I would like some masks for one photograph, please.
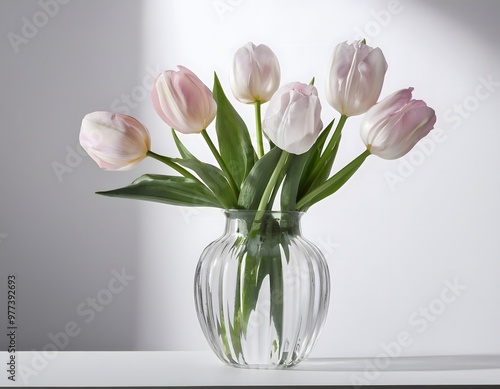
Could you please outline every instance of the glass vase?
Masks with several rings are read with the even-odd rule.
[[[225,210],[226,222],[224,234],[208,246],[202,253],[196,270],[194,287],[197,315],[205,337],[216,355],[224,362],[232,366],[254,368],[286,368],[296,365],[310,353],[319,335],[326,318],[329,304],[330,283],[328,266],[320,250],[302,236],[300,225],[302,213],[294,212],[251,211]]]

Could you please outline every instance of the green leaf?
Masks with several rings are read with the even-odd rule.
[[[255,309],[262,280],[260,276],[261,272],[261,265],[265,266],[265,259],[262,258],[260,254],[260,237],[248,237],[244,243],[245,251],[240,252],[239,263],[240,294],[241,298],[239,308],[241,313],[242,327],[243,333],[246,334],[248,329],[248,321],[252,311]]]
[[[304,167],[302,175],[300,181],[298,193],[299,197],[300,197],[306,194],[317,176],[314,174],[314,170],[318,169],[318,165],[323,151],[324,145],[330,133],[334,123],[333,119],[326,128],[322,132],[314,144],[308,152],[307,151],[308,158]]]
[[[283,327],[284,305],[284,284],[283,265],[281,257],[279,253],[279,246],[276,246],[277,253],[270,261],[269,277],[271,296],[271,305],[270,309],[277,336],[279,350],[280,352],[284,348],[283,339]],[[288,249],[288,245],[287,247],[283,247],[284,250]]]
[[[321,164],[321,168],[316,173],[313,180],[307,188],[307,192],[310,192],[326,181],[330,175],[334,162],[339,146],[339,142],[337,142],[334,147],[329,157],[330,158],[325,159]]]
[[[237,199],[229,184],[227,179],[223,172],[218,168],[212,165],[203,162],[195,158],[188,159],[173,159],[172,161],[194,171],[218,199],[225,209],[233,209],[237,208]]]
[[[276,289],[271,289],[273,293],[271,301],[271,310],[273,312],[273,321],[275,325],[279,324],[276,329],[281,341],[282,303],[283,299],[282,286],[283,276],[281,266],[280,238],[279,234],[263,232],[263,235],[249,236],[244,239],[244,250],[240,251],[239,264],[240,295],[241,299],[239,302],[240,306],[238,307],[241,312],[242,328],[246,335],[248,328],[249,320],[251,313],[255,310],[259,294],[260,294],[264,280],[268,277],[270,281]],[[267,220],[263,221],[263,225],[277,222],[271,218],[273,220]]]
[[[254,165],[257,159],[246,124],[231,104],[225,95],[219,80],[216,74],[214,74],[214,79],[213,96],[217,104],[216,129],[220,152],[221,156],[232,175],[238,187],[240,187]]]
[[[224,208],[223,206],[209,189],[199,181],[184,177],[146,174],[140,177],[128,186],[114,190],[97,192],[97,194],[113,197],[136,199],[144,200],[163,203],[179,206],[192,206]]]
[[[184,145],[179,138],[175,130],[173,128],[172,131],[172,135],[175,143],[182,158],[189,159],[197,159],[194,155],[189,152],[189,151]]]
[[[311,206],[334,193],[344,185],[359,168],[365,160],[371,153],[367,150],[366,150],[357,157],[342,169],[311,192],[307,194],[304,198],[300,199],[297,204],[297,208],[302,211],[307,211]]]
[[[323,153],[319,158],[317,166],[317,170],[315,170],[313,174],[315,183],[312,187],[316,187],[320,184],[324,182],[329,176],[339,147],[342,131],[343,128],[348,118],[348,117],[342,114],[334,132],[327,146],[324,147]],[[313,188],[309,188],[309,192],[310,190]],[[331,124],[333,125],[333,121]]]
[[[259,160],[255,164],[245,181],[244,180],[238,200],[238,206],[241,208],[251,210],[257,210],[262,196],[280,158],[282,150],[276,147],[271,150],[267,153]]]
[[[172,130],[172,135],[173,137],[182,159],[172,159],[172,161],[194,171],[199,177],[212,191],[226,209],[233,209],[237,207],[237,200],[236,196],[232,190],[227,178],[221,170],[214,166],[203,162],[198,159],[192,154],[189,151],[180,140],[174,130]]]

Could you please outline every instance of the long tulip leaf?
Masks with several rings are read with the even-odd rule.
[[[229,184],[225,175],[220,169],[210,164],[206,163],[194,158],[189,159],[173,159],[173,161],[195,172],[198,176],[214,194],[218,199],[225,209],[235,209],[237,206],[237,199]]]
[[[367,150],[366,150],[357,157],[342,169],[311,192],[309,193],[297,202],[297,208],[301,211],[307,211],[311,206],[334,193],[344,185],[359,168],[365,160],[371,153]]]
[[[274,148],[264,155],[264,157],[257,161],[244,182],[242,186],[238,201],[239,208],[254,210],[258,209],[259,204],[269,181],[273,173],[282,153],[282,150],[278,148]]]
[[[312,177],[314,169],[320,158],[324,145],[333,125],[333,120],[322,132],[312,147],[307,152],[300,155],[295,155],[289,164],[281,193],[281,210],[292,211],[296,210],[296,206],[297,198],[303,196],[309,187],[317,181],[324,180],[324,176]],[[326,170],[330,171],[331,165],[330,168],[326,167],[322,171]],[[334,163],[332,158],[331,163]]]
[[[172,131],[172,136],[176,145],[177,148],[182,157],[182,158],[189,159],[196,159],[193,154],[192,155],[189,151],[181,141],[176,133],[176,132],[173,128]]]
[[[320,158],[323,152],[324,146],[333,126],[335,120],[332,120],[329,124],[322,132],[314,144],[308,152],[307,151],[308,158],[304,167],[299,186],[299,196],[302,196],[306,194],[314,181],[318,178],[314,173],[315,169],[317,169],[317,165],[319,164]]]
[[[246,124],[231,104],[225,95],[217,75],[215,73],[214,78],[213,96],[217,104],[216,129],[220,153],[221,156],[232,175],[238,187],[240,187],[254,165],[257,158]]]
[[[98,194],[106,196],[144,200],[169,204],[179,206],[192,206],[224,208],[220,202],[208,188],[200,182],[190,178],[174,176],[146,174],[140,177],[126,187],[107,191],[95,192]]]

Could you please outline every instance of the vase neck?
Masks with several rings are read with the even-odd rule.
[[[277,211],[266,211],[262,212],[242,210],[230,210],[225,212],[226,220],[226,234],[235,234],[248,235],[252,234],[259,235],[273,235],[285,233],[289,235],[301,235],[300,222],[303,213],[290,211],[285,212]]]

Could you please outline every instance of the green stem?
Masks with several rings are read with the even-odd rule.
[[[258,100],[254,102],[255,112],[256,130],[257,148],[257,155],[259,159],[263,157],[264,153],[263,142],[262,128],[261,109],[261,104],[260,100]]]
[[[224,172],[233,191],[237,199],[239,195],[239,190],[236,184],[232,175],[217,149],[216,148],[205,129],[202,129],[201,133],[206,142],[219,165]]]
[[[149,150],[147,153],[148,156],[157,160],[164,163],[185,177],[188,178],[195,179],[193,180],[199,181],[197,177],[196,177],[188,171],[171,160],[171,158],[169,157],[157,154]]]
[[[330,157],[333,150],[340,137],[343,128],[346,122],[348,117],[347,116],[342,114],[335,130],[335,131],[326,148],[325,151],[324,155],[328,155],[329,156],[324,158],[326,158]],[[320,160],[320,161],[323,160],[323,155]]]
[[[283,150],[275,168],[264,191],[260,202],[258,208],[254,222],[254,227],[258,226],[261,219],[269,204],[268,203],[274,188],[288,159],[289,153]]]
[[[302,198],[297,203],[296,208],[303,211],[307,210],[310,206],[334,193],[344,185],[359,168],[367,157],[372,153],[367,149],[334,175]]]

